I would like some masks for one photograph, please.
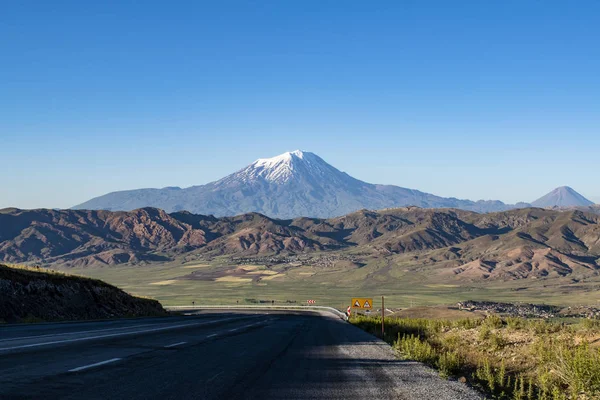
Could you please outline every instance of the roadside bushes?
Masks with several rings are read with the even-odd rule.
[[[456,351],[446,351],[439,353],[435,366],[439,371],[441,376],[446,377],[454,376],[460,374],[464,366],[464,362],[460,353]]]
[[[441,376],[459,378],[478,388],[492,398],[525,400],[538,399],[554,400],[565,399],[600,399],[600,349],[589,342],[600,338],[600,322],[595,320],[581,320],[570,324],[558,323],[545,320],[532,320],[512,317],[504,319],[497,316],[489,316],[484,320],[468,319],[453,321],[406,318],[386,319],[386,330],[384,339],[393,346],[401,358],[422,362],[438,370]],[[352,323],[381,338],[381,318],[359,316],[351,319]]]
[[[417,336],[411,334],[400,337],[398,339],[394,344],[395,349],[399,351],[405,358],[425,363],[429,365],[435,365],[438,355],[436,351],[429,342],[422,340]]]
[[[440,374],[444,377],[449,377],[460,373],[463,366],[463,362],[459,353],[455,351],[437,351],[427,340],[422,340],[418,337],[413,335],[406,335],[399,338],[394,344],[395,349],[406,359],[422,362],[439,370]]]
[[[539,346],[542,350],[545,363],[539,369],[540,382],[539,387],[542,394],[549,396],[557,387],[563,389],[568,398],[576,398],[581,394],[594,395],[594,398],[600,398],[600,352],[598,348],[592,349],[587,341],[576,344],[549,340]]]

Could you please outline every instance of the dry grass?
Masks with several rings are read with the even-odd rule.
[[[181,268],[187,269],[191,269],[202,268],[209,267],[212,265],[206,264],[198,264],[194,265],[190,265],[184,266]]]
[[[240,272],[247,271],[245,272],[253,271],[264,268],[264,266],[254,265],[241,265],[234,270],[237,271],[242,271]]]
[[[518,318],[502,318],[490,315],[487,319],[462,319],[453,321],[436,319],[400,318],[387,320],[385,340],[394,345],[401,357],[421,361],[438,369],[443,376],[463,377],[494,399],[600,399],[600,350],[590,345],[600,334],[600,321],[584,320],[569,325],[541,320],[529,320]],[[379,335],[381,320],[377,317],[357,317],[351,322],[372,333]]]
[[[460,310],[446,306],[430,306],[428,307],[414,307],[408,308],[398,311],[393,314],[394,317],[407,318],[416,318],[437,319],[456,320],[468,318],[472,318],[481,319],[485,317],[483,313]]]
[[[217,282],[240,283],[243,283],[252,282],[252,278],[246,278],[234,276],[225,276],[214,279]]]
[[[436,288],[454,288],[459,287],[459,285],[453,284],[427,284],[429,285],[425,285],[425,287]]]
[[[32,266],[20,264],[8,264],[2,263],[0,265],[4,265],[8,267],[13,269],[24,270],[33,272],[37,272],[61,276],[69,276],[76,277],[84,279],[88,279],[90,278],[80,275],[67,273],[60,271],[43,267],[36,266]]]
[[[84,281],[101,281],[96,278],[91,277],[78,274],[74,274],[70,272],[65,272],[48,268],[43,267],[26,265],[20,264],[0,263],[0,265],[12,269],[17,270],[21,270],[30,272],[35,273],[44,274],[48,277],[53,278],[73,278],[78,279]],[[106,284],[105,281],[101,283]]]
[[[179,281],[175,280],[162,280],[164,281],[159,281],[150,283],[150,285],[157,285],[161,286],[166,285],[170,285],[175,283]]]
[[[262,278],[260,278],[264,281],[269,281],[277,279],[281,279],[285,278],[285,276],[281,274],[276,274],[274,275],[266,276]]]
[[[268,270],[263,270],[259,271],[252,271],[247,273],[247,275],[276,275],[280,274],[276,271]]]

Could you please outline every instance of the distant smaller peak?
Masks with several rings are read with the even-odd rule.
[[[556,188],[549,193],[533,202],[531,204],[536,207],[548,208],[557,206],[560,207],[588,206],[594,203],[587,199],[572,188],[568,186],[562,186]]]

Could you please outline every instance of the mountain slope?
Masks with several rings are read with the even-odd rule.
[[[457,208],[479,212],[501,211],[527,205],[507,205],[499,201],[474,201],[440,197],[415,190],[389,185],[375,185],[358,180],[328,164],[315,154],[298,150],[267,159],[260,159],[243,169],[219,180],[205,185],[186,188],[143,189],[115,192],[92,199],[72,208],[77,209],[131,210],[146,207],[155,207],[171,212],[185,210],[194,213],[228,216],[251,212],[258,212],[274,218],[290,218],[305,216],[326,218],[343,215],[361,209],[379,209],[411,205],[428,208]]]
[[[352,254],[360,259],[352,261],[353,265],[384,259],[392,265],[405,265],[415,268],[436,266],[429,272],[461,281],[500,279],[505,280],[572,276],[577,279],[597,274],[600,267],[600,215],[576,210],[567,211],[533,208],[484,214],[454,209],[429,209],[407,207],[377,211],[361,210],[344,216],[329,219],[301,218],[290,220],[273,219],[257,213],[219,218],[182,212],[167,214],[161,210],[149,208],[127,212],[55,210],[0,210],[0,261],[35,263],[90,267],[124,263],[138,265],[154,261],[169,261],[186,257],[207,259],[224,255],[236,258],[305,256],[324,257]]]
[[[561,208],[574,207],[585,207],[594,205],[594,203],[584,197],[568,186],[564,186],[555,189],[549,193],[533,202],[531,206],[545,208],[557,207]]]
[[[157,261],[162,259],[157,253],[166,252],[175,254],[198,248],[206,244],[205,232],[173,218],[161,210],[148,208],[127,212],[57,210],[22,210],[14,209],[0,210],[0,261],[17,263],[21,261],[51,263],[70,263],[74,265],[118,264],[126,262]]]

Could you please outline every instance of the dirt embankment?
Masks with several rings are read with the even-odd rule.
[[[31,268],[10,267],[0,264],[0,321],[11,322],[73,320],[99,319],[121,317],[158,316],[167,314],[158,301],[134,297],[113,286],[101,281],[82,277],[65,275],[59,273],[39,271]]]

